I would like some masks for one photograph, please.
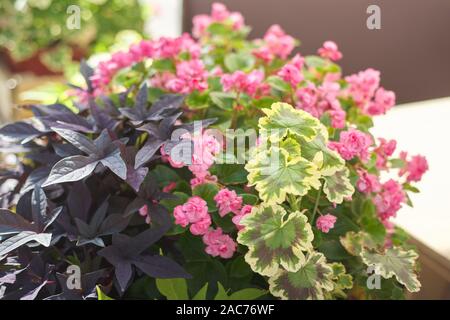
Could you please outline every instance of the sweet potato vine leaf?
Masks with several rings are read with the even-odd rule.
[[[320,188],[319,173],[314,164],[301,157],[296,157],[289,160],[289,154],[283,149],[276,147],[272,147],[268,150],[259,151],[257,146],[254,157],[248,162],[245,168],[249,173],[248,177],[249,185],[254,185],[260,196],[263,201],[269,203],[281,203],[285,201],[287,193],[299,196],[303,196],[309,191],[311,187]]]
[[[42,186],[47,186],[58,183],[78,181],[90,175],[100,163],[108,168],[123,180],[127,179],[127,168],[125,163],[121,156],[119,147],[121,142],[112,140],[107,130],[103,130],[99,136],[94,141],[83,135],[74,131],[62,129],[54,128],[52,129],[77,148],[87,154],[87,156],[79,155],[70,156],[62,159],[54,165],[47,179]]]
[[[120,292],[124,293],[133,275],[133,265],[151,277],[158,278],[189,278],[190,276],[182,267],[172,260],[164,256],[142,253],[162,237],[168,230],[168,228],[151,228],[143,232],[132,238],[124,234],[114,234],[112,237],[112,245],[106,247],[97,253],[103,257],[115,267],[115,274]]]
[[[421,285],[417,278],[415,271],[415,266],[418,255],[414,250],[406,250],[396,247],[386,249],[384,253],[380,253],[370,250],[362,249],[361,256],[365,264],[375,266],[376,273],[381,275],[383,278],[388,279],[395,276],[396,280],[405,286],[408,291],[413,292],[419,292]]]
[[[303,137],[306,141],[310,141],[316,137],[321,125],[318,119],[315,118],[308,113],[302,110],[295,109],[290,105],[286,103],[273,103],[270,109],[265,109],[261,110],[268,116],[259,119],[259,128],[265,131],[272,142],[278,141],[285,137],[289,133],[290,133],[298,137]]]
[[[287,270],[295,272],[304,263],[305,259],[303,252],[310,249],[313,238],[313,233],[305,215],[297,211],[288,215],[285,209],[278,205],[271,205],[263,204],[258,207],[255,207],[251,213],[243,218],[240,223],[245,227],[238,235],[238,243],[248,246],[249,250],[244,258],[254,271],[266,276],[270,276],[276,273],[281,266]]]
[[[269,291],[275,296],[285,300],[320,300],[324,299],[324,293],[333,290],[334,286],[332,281],[333,271],[331,267],[326,262],[326,258],[322,253],[316,252],[310,252],[307,257],[305,263],[301,265],[297,272],[291,272],[281,269],[278,270],[276,274],[269,278]]]
[[[52,208],[47,202],[46,196],[42,188],[36,185],[31,197],[31,216],[33,220],[31,223],[19,214],[5,209],[0,209],[0,236],[12,235],[0,243],[0,257],[1,257],[18,248],[30,242],[37,242],[44,246],[49,247],[52,236],[52,233],[44,233],[48,227],[52,224],[62,211],[62,207]]]

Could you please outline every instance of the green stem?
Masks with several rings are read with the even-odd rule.
[[[293,212],[294,211],[298,211],[299,209],[297,200],[295,196],[291,194],[289,194],[288,197],[288,201],[290,206]]]
[[[311,223],[314,223],[314,221],[316,213],[318,210],[319,203],[323,188],[323,186],[322,184],[319,190],[316,198],[315,203],[314,209],[311,218]]]

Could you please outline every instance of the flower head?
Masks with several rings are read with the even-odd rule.
[[[342,53],[340,52],[336,43],[332,41],[325,41],[323,45],[318,51],[318,53],[322,58],[326,58],[335,61],[342,59]]]
[[[229,189],[225,188],[217,193],[214,199],[219,209],[219,213],[221,218],[230,212],[236,213],[234,214],[239,214],[240,210],[242,206],[242,197],[238,196],[234,190],[230,191]]]
[[[230,236],[223,233],[221,228],[217,228],[216,230],[210,230],[203,235],[203,241],[206,246],[205,251],[210,255],[214,257],[219,256],[226,259],[231,258],[236,250],[237,245]]]
[[[332,229],[337,219],[338,218],[330,214],[326,214],[319,217],[316,222],[316,227],[321,231],[325,233],[328,233],[330,229]]]

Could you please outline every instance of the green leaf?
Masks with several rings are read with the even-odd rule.
[[[325,256],[322,253],[316,252],[309,253],[305,262],[296,272],[291,272],[281,269],[276,273],[273,277],[269,278],[269,291],[275,296],[285,300],[320,300],[324,299],[324,292],[333,290],[334,286],[332,280],[333,270],[326,262]]]
[[[233,106],[236,98],[236,95],[231,93],[221,92],[211,92],[210,95],[212,102],[220,108],[229,111],[233,110]]]
[[[211,169],[211,173],[215,174],[218,178],[221,183],[226,185],[231,184],[239,184],[247,182],[247,172],[242,164],[215,164]]]
[[[280,266],[290,271],[297,271],[305,260],[303,252],[311,248],[311,242],[313,239],[313,233],[305,215],[297,211],[288,215],[285,209],[278,205],[267,205],[263,204],[258,207],[254,208],[251,213],[247,215],[241,220],[241,224],[246,227],[238,234],[237,241],[241,244],[246,245],[249,249],[245,257],[247,262],[255,272],[265,275],[270,276],[276,273]]]
[[[255,150],[255,154],[244,168],[249,172],[248,178],[249,186],[254,186],[259,193],[260,198],[265,202],[270,203],[281,203],[285,201],[287,194],[303,196],[313,187],[317,189],[320,187],[319,174],[314,164],[301,157],[297,157],[289,160],[287,152],[283,149],[271,146],[270,150],[259,152],[259,149]]]
[[[338,153],[328,147],[328,134],[326,128],[322,125],[316,137],[310,141],[301,137],[300,138],[300,143],[302,150],[302,156],[306,159],[315,163],[318,167],[323,175],[330,176],[342,168],[345,164],[345,162]]]
[[[305,62],[308,67],[316,68],[325,66],[326,62],[324,59],[318,56],[311,55],[309,56],[305,56]]]
[[[351,231],[346,233],[344,237],[340,237],[340,242],[345,249],[352,255],[359,256],[363,249],[366,248],[372,249],[377,247],[376,243],[373,240],[368,233],[362,231],[358,232]]]
[[[291,89],[290,85],[279,77],[277,76],[269,76],[266,80],[266,81],[270,86],[272,88],[282,92],[287,92]]]
[[[250,71],[253,67],[255,63],[255,59],[253,55],[249,53],[231,53],[226,56],[224,62],[226,67],[230,72],[234,72],[239,70],[245,72]]]
[[[205,283],[205,284],[196,294],[192,299],[193,300],[206,300],[206,296],[208,287],[208,283]]]
[[[227,292],[224,288],[222,284],[219,281],[217,284],[218,290],[216,295],[214,299],[215,300],[228,300],[228,296]]]
[[[170,59],[157,59],[152,62],[152,68],[153,68],[158,71],[175,71],[175,66],[172,60]]]
[[[419,292],[421,285],[417,278],[415,271],[415,266],[418,255],[414,250],[406,250],[396,247],[386,249],[384,253],[380,254],[371,250],[362,249],[361,256],[365,264],[369,266],[374,265],[376,269],[376,273],[381,275],[383,278],[388,279],[395,276],[396,280],[405,286],[408,291],[413,292]]]
[[[98,300],[115,300],[105,294],[101,289],[100,286],[97,285],[96,288]]]
[[[308,113],[302,110],[295,109],[290,105],[286,103],[273,103],[270,109],[262,109],[266,116],[259,119],[259,128],[264,131],[263,134],[267,134],[271,142],[276,142],[281,140],[289,133],[297,137],[303,138],[308,142],[314,139],[319,132],[319,131],[323,126],[320,121]]]
[[[156,283],[157,287],[161,294],[165,296],[169,300],[185,300],[189,299],[187,289],[187,284],[185,279],[179,278],[175,278],[173,279],[156,279]]]
[[[186,97],[185,102],[186,104],[189,108],[194,110],[208,108],[209,106],[209,98],[208,94],[204,93],[201,93],[197,91],[194,91]]]
[[[339,204],[343,202],[344,198],[349,197],[354,193],[355,189],[350,182],[349,177],[349,171],[346,167],[342,167],[340,170],[336,171],[333,175],[329,176],[325,176],[323,177],[325,181],[323,190],[327,197],[329,201],[335,203]]]
[[[219,192],[219,188],[216,184],[208,183],[204,183],[193,188],[192,194],[195,196],[199,196],[200,197],[207,202],[209,211],[212,212],[217,210],[216,205],[214,199],[215,195]]]
[[[239,291],[235,292],[229,296],[228,300],[254,300],[266,294],[268,292],[265,290],[254,288],[246,288],[248,289],[243,289]]]
[[[243,200],[243,204],[255,205],[259,202],[259,198],[255,195],[253,194],[249,194],[246,193],[242,194],[238,194]]]
[[[213,35],[217,35],[224,36],[229,34],[230,33],[230,29],[224,24],[220,23],[212,23],[208,26],[207,31]]]

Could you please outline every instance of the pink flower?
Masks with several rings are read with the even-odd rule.
[[[192,33],[194,37],[199,38],[205,35],[208,27],[211,24],[212,20],[210,16],[203,14],[201,15],[197,15],[193,17],[193,28]]]
[[[379,143],[379,145],[374,151],[377,157],[376,162],[376,166],[379,170],[386,169],[387,167],[387,161],[390,156],[392,156],[396,148],[397,142],[393,139],[389,141],[383,138],[379,138],[380,145]]]
[[[185,163],[180,161],[181,162],[174,161],[169,154],[167,154],[164,148],[164,145],[160,147],[160,151],[162,158],[163,161],[165,162],[169,162],[172,167],[177,168],[181,168],[185,166],[186,165]]]
[[[291,86],[295,88],[303,79],[303,74],[301,73],[301,69],[297,67],[298,66],[292,63],[287,63],[278,71],[277,75],[279,76],[285,81],[291,84]]]
[[[184,61],[177,64],[176,69],[176,74],[177,78],[170,80],[167,84],[167,88],[172,91],[178,93],[190,93],[196,90],[200,91],[204,91],[208,87],[207,80],[207,72],[204,67],[203,62],[197,59],[193,59],[195,60]]]
[[[393,180],[391,179],[382,185],[382,191],[375,196],[373,200],[375,205],[377,209],[378,215],[382,221],[396,216],[397,211],[401,208],[401,204],[406,200],[405,194],[403,190],[401,185]]]
[[[267,47],[271,53],[278,57],[282,59],[286,59],[291,53],[295,46],[295,39],[285,33],[283,29],[278,25],[272,25],[268,30],[264,36],[264,40]]]
[[[225,20],[229,17],[230,14],[228,10],[224,4],[220,3],[213,3],[212,6],[211,16],[213,20],[217,22],[221,22]]]
[[[376,175],[370,174],[366,171],[362,169],[361,168],[358,172],[359,178],[356,184],[358,190],[363,193],[368,194],[375,192],[379,192],[381,189],[381,185]]]
[[[237,71],[231,74],[224,74],[221,79],[221,81],[224,91],[227,92],[234,90],[238,92],[242,92],[246,93],[251,96],[254,97],[256,93],[264,78],[264,73],[259,70],[255,70],[248,74],[247,74],[242,71]]]
[[[231,19],[233,29],[235,30],[239,30],[243,28],[245,24],[244,22],[244,18],[241,13],[237,12],[232,12],[229,16],[230,21]]]
[[[350,160],[356,156],[358,156],[362,161],[367,161],[369,154],[368,149],[372,143],[371,137],[367,134],[355,129],[348,129],[350,130],[341,132],[339,142],[331,142],[329,145],[330,148],[337,151],[345,160]]]
[[[345,77],[345,79],[349,86],[347,92],[353,99],[357,105],[361,110],[365,111],[368,104],[374,95],[379,86],[380,80],[380,72],[376,70],[370,68],[355,74]]]
[[[191,233],[195,235],[201,235],[206,233],[208,229],[211,224],[211,218],[208,212],[207,204],[204,200],[197,196],[195,196],[188,199],[188,200],[185,204],[176,206],[174,210],[175,223],[185,228],[189,224],[191,224],[190,229]]]
[[[335,42],[331,41],[327,41],[323,44],[322,48],[318,49],[318,53],[322,58],[326,58],[331,60],[333,61],[337,61],[341,59],[343,55],[342,54],[339,50],[337,45]]]
[[[338,218],[330,214],[326,214],[319,217],[316,222],[316,227],[321,231],[325,233],[328,233],[330,229],[332,229],[337,219]]]
[[[214,257],[219,256],[226,259],[231,258],[236,250],[237,245],[229,235],[223,234],[221,228],[217,228],[216,230],[211,230],[203,235],[203,241],[206,246],[205,251],[210,255]]]
[[[416,155],[411,158],[411,160],[407,161],[405,169],[398,174],[402,175],[407,172],[407,181],[410,182],[416,182],[420,181],[424,173],[429,169],[428,164],[428,163],[425,157],[420,155]],[[406,156],[405,159],[406,161]]]
[[[242,206],[242,197],[238,196],[234,190],[230,191],[228,188],[224,188],[217,193],[214,199],[219,209],[219,215],[222,217],[226,215],[227,213],[232,212],[239,215],[239,211]]]
[[[394,92],[392,91],[384,90],[386,89],[380,87],[376,92],[375,95],[374,101],[370,102],[366,110],[366,113],[372,116],[385,114],[388,110],[392,108],[395,104],[396,97]]]
[[[238,214],[235,215],[232,219],[232,221],[236,226],[238,230],[242,230],[244,227],[244,226],[240,224],[240,222],[244,216],[245,216],[251,213],[253,207],[250,205],[244,205]]]
[[[208,171],[208,175],[200,177],[195,177],[190,180],[190,184],[193,189],[196,186],[207,183],[217,183],[218,179],[217,176],[213,175],[210,175]]]
[[[329,112],[331,119],[331,124],[333,128],[337,128],[340,129],[345,127],[346,116],[346,112],[339,106],[337,107],[335,107],[329,110]]]

